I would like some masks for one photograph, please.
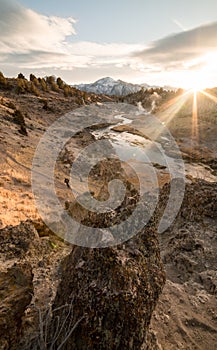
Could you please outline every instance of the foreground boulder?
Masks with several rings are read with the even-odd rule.
[[[153,337],[149,336],[149,325],[152,314],[165,281],[165,277],[160,257],[156,230],[151,226],[144,230],[135,238],[122,245],[115,248],[94,249],[78,247],[74,247],[71,253],[64,262],[62,280],[59,286],[53,308],[53,318],[51,328],[50,347],[54,348],[83,350],[112,349],[149,349],[147,339],[153,341]]]
[[[0,230],[0,350],[18,350],[30,349],[30,344],[34,338],[40,334],[40,315],[45,313],[48,307],[50,300],[54,298],[59,277],[58,272],[59,261],[64,258],[65,250],[69,253],[70,247],[68,251],[64,244],[53,236],[49,235],[49,231],[41,221],[33,222],[27,221],[15,226],[8,226]]]
[[[96,248],[86,248],[79,246],[73,246],[71,253],[64,261],[62,265],[62,277],[53,306],[53,317],[51,321],[50,338],[47,345],[49,349],[86,350],[119,350],[157,349],[154,335],[149,333],[149,325],[152,313],[154,309],[165,282],[165,275],[161,260],[157,234],[157,218],[153,217],[152,221],[135,236],[123,244],[119,244],[114,247]],[[124,221],[131,215],[139,199],[139,194],[137,188],[125,179],[126,194],[121,206],[116,209],[115,213],[111,212],[102,214],[89,211],[83,208],[80,204],[75,202],[68,205],[69,214],[86,227],[99,228],[107,228]],[[108,194],[107,183],[115,178],[124,180],[124,173],[119,160],[105,160],[94,168],[90,176],[99,179],[100,191],[95,195],[98,201],[107,199]],[[136,220],[141,220],[148,208],[144,206]],[[82,232],[78,231],[78,242]],[[120,231],[120,236],[126,233]]]
[[[8,350],[17,349],[17,345],[19,340],[21,336],[22,324],[22,318],[24,315],[26,309],[30,302],[32,298],[33,292],[33,282],[32,284],[33,276],[31,266],[28,264],[22,264],[18,265],[15,265],[6,272],[0,272],[0,350]]]

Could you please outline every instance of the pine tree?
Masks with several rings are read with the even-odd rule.
[[[34,74],[30,74],[30,81],[34,82],[35,79],[37,79],[35,75]]]
[[[32,93],[36,95],[36,96],[40,96],[40,92],[36,86],[35,86],[34,82],[31,82],[31,87],[30,88]]]
[[[49,90],[46,82],[44,78],[40,79],[40,84],[43,91],[46,92]]]
[[[22,94],[25,93],[26,89],[25,83],[24,79],[20,78],[18,78],[17,81],[16,93],[18,94]]]
[[[58,85],[60,89],[64,89],[65,84],[66,85],[60,77],[58,77],[56,83],[57,81],[57,85]]]
[[[34,83],[36,85],[34,86],[39,86],[40,84],[39,80],[38,80],[34,74],[30,74],[30,81]]]
[[[25,79],[25,76],[21,73],[19,73],[17,78],[20,79]]]
[[[7,85],[7,80],[4,76],[2,72],[0,72],[0,86],[5,88],[6,86],[7,88],[8,83]]]
[[[55,77],[56,76],[49,76],[47,77],[46,78],[46,83],[51,85],[56,82]]]
[[[56,82],[53,82],[51,85],[52,90],[56,92],[59,92],[59,87]]]

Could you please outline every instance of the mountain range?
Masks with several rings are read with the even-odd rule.
[[[81,84],[73,85],[73,86],[82,91],[90,92],[98,94],[114,95],[119,96],[123,96],[127,95],[131,93],[135,93],[139,91],[143,88],[146,89],[153,88],[157,88],[160,86],[151,86],[147,84],[136,84],[130,83],[120,80],[114,80],[114,79],[110,77],[106,77],[98,80],[93,83],[87,84]],[[165,85],[164,89],[169,90],[174,90],[174,88]]]

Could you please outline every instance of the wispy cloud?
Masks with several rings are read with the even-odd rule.
[[[182,31],[186,31],[186,28],[180,23],[181,22],[176,19],[173,19],[172,22],[178,26]]]
[[[71,17],[67,18],[43,15],[21,5],[14,0],[0,0],[0,70],[10,75],[17,74],[19,70],[26,74],[33,72],[39,75],[53,74],[54,71],[70,82],[83,81],[100,77],[104,75],[109,75],[128,80],[136,80],[150,83],[159,83],[163,81],[176,85],[182,82],[184,76],[183,71],[187,74],[194,73],[204,67],[209,63],[210,69],[203,73],[213,79],[217,77],[217,71],[214,77],[213,71],[216,67],[216,56],[206,58],[206,53],[217,52],[217,22],[204,25],[200,27],[174,34],[153,42],[147,46],[147,44],[105,43],[89,42],[85,41],[79,42],[76,37],[76,20]],[[184,79],[190,79],[186,75]],[[180,26],[180,22],[175,23]]]
[[[189,30],[168,36],[162,39],[156,41],[152,43],[149,47],[144,50],[140,51],[134,53],[134,58],[137,58],[145,64],[159,65],[163,68],[168,69],[181,68],[187,67],[186,63],[197,59],[203,56],[208,52],[217,52],[217,22],[214,22]]]
[[[8,66],[16,64],[22,69],[36,69],[51,68],[69,70],[76,68],[90,67],[114,64],[115,65],[126,65],[132,58],[132,53],[136,50],[140,50],[145,47],[140,45],[86,42],[73,42],[73,40],[68,40],[68,37],[76,35],[75,26],[76,21],[71,17],[65,18],[50,16],[46,16],[24,7],[12,0],[0,0],[0,62],[4,63]]]
[[[60,52],[63,50],[65,37],[75,34],[74,23],[75,25],[75,21],[72,17],[65,18],[50,16],[45,16],[36,12],[26,8],[11,0],[0,0],[0,50],[1,54],[20,53],[24,53],[33,50],[41,50]]]

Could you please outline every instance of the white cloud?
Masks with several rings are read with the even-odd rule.
[[[182,69],[187,66],[189,62],[199,61],[203,60],[203,56],[208,52],[217,52],[217,22],[213,23],[209,23],[205,25],[168,36],[154,42],[147,48],[134,54],[134,57],[146,64],[159,65],[163,68],[170,70],[178,69]]]
[[[162,79],[171,84],[173,82],[179,84],[184,76],[181,72],[194,72],[203,68],[207,75],[217,78],[217,71],[214,76],[216,64],[210,65],[210,61],[216,62],[212,53],[217,52],[217,22],[213,23],[172,35],[154,42],[147,46],[140,44],[83,42],[76,42],[75,20],[71,17],[66,18],[51,16],[46,16],[24,7],[13,0],[0,0],[0,62],[3,72],[10,75],[14,75],[21,71],[26,74],[33,73],[39,75],[57,74],[65,77],[66,81],[73,82],[85,81],[91,79],[96,79],[103,76],[110,75],[114,77],[133,81],[137,79],[144,82],[153,83],[159,83]],[[205,53],[210,53],[212,57],[206,57]]]
[[[5,1],[0,0],[0,62],[8,67],[19,66],[19,69],[45,69],[47,68],[65,70],[71,70],[75,68],[96,67],[107,66],[112,64],[124,66],[129,64],[132,59],[133,52],[144,49],[144,46],[137,45],[109,43],[81,42],[76,42],[68,41],[68,36],[76,35],[74,26],[76,22],[72,17],[65,18],[50,16],[46,16],[24,7],[12,0]]]
[[[75,34],[74,25],[76,21],[72,18],[64,18],[52,16],[45,16],[30,9],[25,8],[11,0],[0,0],[0,52],[4,54],[19,53],[24,53],[33,50],[42,50],[59,52],[64,51],[64,41],[66,37]]]
[[[0,60],[3,63],[7,63],[7,65],[12,65],[16,62],[21,69],[37,69],[49,67],[50,68],[67,69],[80,68],[111,65],[111,64],[116,65],[129,66],[132,59],[131,54],[141,46],[137,45],[115,44],[100,44],[92,42],[81,42],[77,43],[64,45],[62,50],[52,51],[34,49],[22,51],[15,50],[14,52],[2,54]]]

